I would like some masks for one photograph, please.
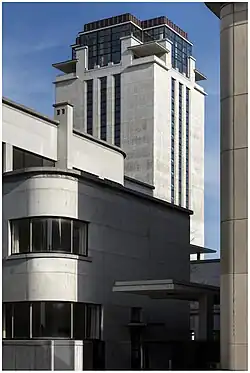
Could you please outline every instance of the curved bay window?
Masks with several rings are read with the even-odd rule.
[[[14,254],[36,252],[57,252],[70,253],[87,256],[87,232],[88,224],[78,220],[74,220],[66,218],[52,218],[40,217],[38,218],[28,218],[12,220],[11,223],[11,253]]]
[[[25,302],[3,303],[3,338],[10,339],[54,338],[83,340],[90,339],[101,339],[101,306],[96,304],[61,302],[52,302]]]

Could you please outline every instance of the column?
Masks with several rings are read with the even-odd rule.
[[[220,8],[221,28],[220,34],[221,48],[220,52],[221,68],[221,181],[221,312],[221,369],[238,370],[247,370],[247,330],[248,326],[247,315],[247,232],[247,154],[248,150],[247,133],[248,88],[247,69],[247,3],[224,3]]]
[[[55,111],[54,118],[59,121],[59,124],[57,134],[57,167],[64,169],[72,169],[72,153],[73,149],[72,148],[73,126],[73,106],[67,102],[65,103],[60,103],[54,104]]]
[[[198,340],[204,340],[208,341],[213,339],[213,299],[211,296],[207,295],[203,295],[199,300],[199,319],[198,336]]]
[[[6,143],[2,143],[2,148],[3,146],[2,153],[3,158],[2,163],[3,167],[2,168],[2,172],[8,172],[13,170],[13,146],[10,144]]]

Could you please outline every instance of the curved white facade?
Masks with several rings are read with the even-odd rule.
[[[62,301],[81,302],[85,301],[84,297],[80,299],[78,290],[79,276],[86,276],[92,261],[85,258],[81,259],[79,256],[71,254],[51,253],[31,253],[17,255],[5,261],[5,265],[3,273],[3,302],[32,301]]]

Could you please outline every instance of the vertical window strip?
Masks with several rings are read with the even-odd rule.
[[[120,74],[116,74],[118,75],[114,75],[115,87],[115,118],[114,137],[114,142],[116,146],[120,146],[121,144],[121,127],[120,129],[121,121],[121,101],[120,97],[121,93],[121,83]]]
[[[107,77],[105,76],[100,79],[101,85],[100,84],[101,92],[101,104],[100,113],[101,117],[100,119],[100,123],[101,129],[100,127],[101,132],[100,135],[102,140],[106,141],[107,139]]]
[[[187,87],[186,92],[186,208],[189,208],[189,114],[190,96],[190,91]]]
[[[172,89],[171,98],[171,203],[174,203],[175,191],[174,185],[175,181],[175,79],[172,78],[171,89]]]
[[[87,88],[87,133],[91,135],[93,134],[93,80],[88,80],[87,82],[86,80]]]
[[[182,98],[183,84],[179,83],[179,203],[180,207],[182,203],[182,105]]]

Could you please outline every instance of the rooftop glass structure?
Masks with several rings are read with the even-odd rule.
[[[188,75],[188,57],[192,55],[192,45],[188,39],[187,33],[182,30],[167,18],[163,16],[147,20],[141,21],[129,13],[118,16],[109,18],[89,23],[84,25],[84,31],[80,32],[76,38],[76,42],[72,47],[72,58],[75,59],[75,47],[88,46],[88,68],[92,70],[96,66],[107,66],[110,61],[116,64],[120,63],[121,57],[121,45],[120,38],[132,35],[140,41],[144,43],[152,41],[157,41],[165,39],[169,39],[172,43],[172,66],[177,69],[182,73]]]

